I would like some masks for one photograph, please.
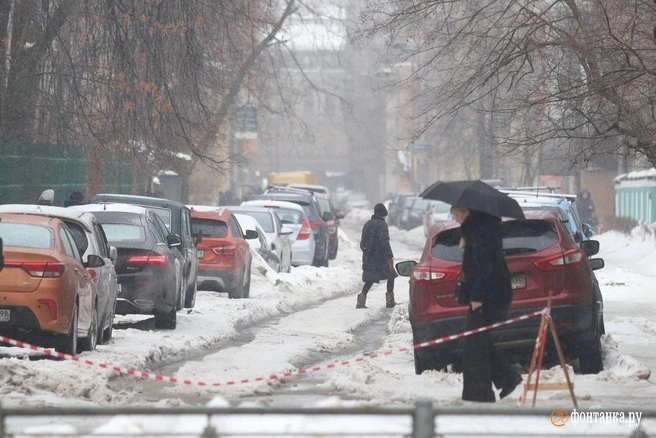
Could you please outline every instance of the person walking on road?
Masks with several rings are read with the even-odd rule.
[[[364,225],[361,236],[360,247],[363,252],[362,261],[362,267],[363,271],[362,278],[364,285],[361,292],[357,297],[356,308],[366,308],[366,301],[368,292],[374,283],[378,283],[387,279],[386,308],[392,308],[397,304],[394,300],[394,280],[398,275],[394,268],[394,264],[393,253],[390,244],[388,225],[385,220],[388,214],[385,204],[379,203],[374,206],[374,215]]]
[[[486,213],[456,207],[451,210],[453,216],[460,225],[461,235],[461,245],[463,249],[462,278],[466,297],[469,304],[465,330],[469,330],[492,324],[506,319],[512,300],[512,291],[510,275],[504,256],[501,235],[500,218]],[[463,365],[463,386],[462,399],[467,401],[488,402],[495,402],[496,398],[492,388],[492,383],[500,391],[500,398],[505,398],[523,381],[521,375],[512,369],[503,356],[498,352],[491,339],[489,330],[464,338]]]

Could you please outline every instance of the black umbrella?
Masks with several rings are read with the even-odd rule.
[[[479,180],[469,180],[465,181],[441,182],[434,183],[419,195],[424,198],[442,201],[455,207],[459,207],[483,212],[499,217],[510,217],[520,219],[525,219],[524,213],[516,200]]]

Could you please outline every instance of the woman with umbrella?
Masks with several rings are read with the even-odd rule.
[[[504,257],[501,233],[501,216],[510,216],[524,219],[523,213],[517,203],[506,195],[479,181],[462,181],[451,183],[437,183],[425,191],[421,196],[446,202],[453,206],[452,215],[460,225],[463,251],[462,276],[464,290],[469,306],[465,329],[469,330],[488,325],[505,319],[512,301],[512,292],[510,274]],[[463,388],[462,399],[467,401],[490,402],[497,401],[491,385],[501,390],[499,396],[503,398],[510,394],[522,380],[521,375],[512,369],[504,358],[497,350],[492,342],[489,330],[464,338],[463,365]]]

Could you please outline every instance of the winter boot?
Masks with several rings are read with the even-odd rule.
[[[394,292],[387,292],[386,295],[386,308],[393,308],[397,304],[394,300]]]
[[[366,298],[367,298],[366,294],[361,293],[357,295],[357,301],[356,308],[367,308],[365,304],[366,304]]]

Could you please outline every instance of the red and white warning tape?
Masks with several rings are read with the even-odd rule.
[[[72,355],[65,354],[48,348],[44,348],[2,336],[0,336],[0,342],[22,348],[42,353],[48,356],[111,370],[118,373],[154,380],[193,386],[210,386],[214,387],[229,386],[274,380],[326,370],[334,369],[340,366],[346,366],[385,356],[410,351],[410,348],[401,348],[395,351],[389,350],[380,354],[376,353],[367,356],[310,368],[298,369],[278,374],[273,374],[254,378],[210,383],[185,379],[180,379],[118,366],[109,365],[105,363],[82,358]],[[414,345],[413,349],[422,348],[439,344],[462,338],[471,335],[538,316],[546,313],[548,309],[531,313],[479,328]]]

